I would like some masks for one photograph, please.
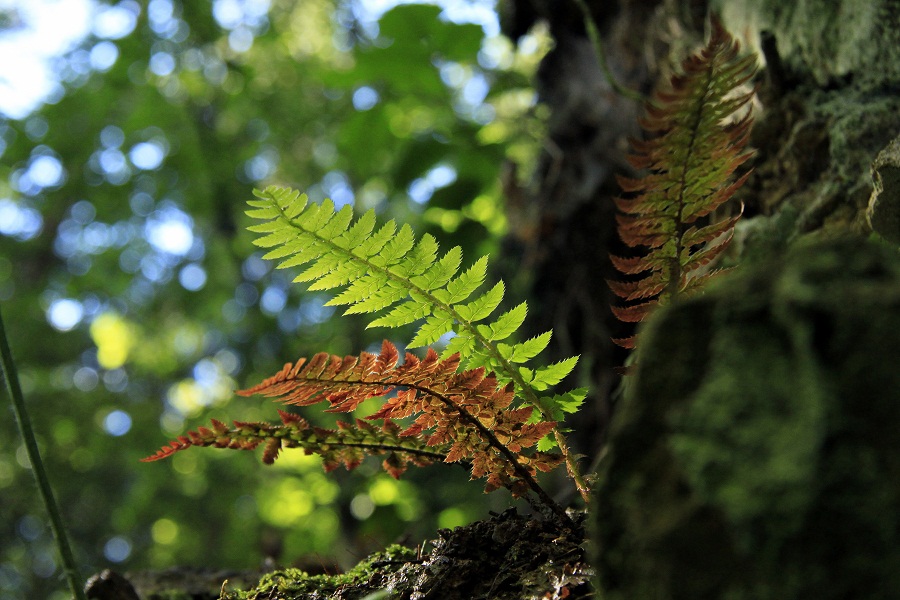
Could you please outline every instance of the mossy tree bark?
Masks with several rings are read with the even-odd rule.
[[[607,69],[621,86],[645,93],[703,39],[710,10],[720,14],[726,27],[742,41],[745,48],[758,53],[762,66],[752,145],[757,151],[753,176],[738,194],[746,209],[732,254],[736,262],[753,262],[780,253],[797,237],[847,231],[865,235],[871,231],[865,213],[873,187],[869,165],[900,131],[900,8],[894,0],[804,0],[796,2],[727,0],[595,0],[587,3],[601,36]],[[512,186],[511,223],[523,224],[513,230],[509,245],[510,254],[523,256],[522,269],[530,274],[527,295],[534,298],[535,332],[553,327],[558,357],[581,354],[583,371],[572,376],[588,381],[593,393],[593,404],[578,416],[573,440],[588,456],[596,456],[604,446],[619,379],[612,370],[626,358],[609,340],[629,334],[609,313],[611,297],[604,280],[614,274],[607,253],[624,254],[616,235],[612,198],[619,193],[612,174],[628,172],[623,159],[629,136],[640,135],[635,121],[641,110],[635,101],[616,93],[600,66],[576,1],[517,0],[503,3],[507,35],[516,38],[538,21],[547,21],[556,46],[543,60],[536,84],[542,102],[551,110],[541,159],[531,181],[522,190]],[[885,221],[895,222],[890,211]]]

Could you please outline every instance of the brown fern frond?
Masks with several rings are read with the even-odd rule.
[[[322,457],[324,470],[328,472],[340,466],[352,471],[367,455],[386,455],[383,465],[388,473],[397,478],[405,471],[408,465],[423,466],[446,459],[446,454],[437,449],[429,447],[420,440],[400,436],[401,428],[395,423],[386,419],[381,427],[357,419],[354,425],[338,421],[336,430],[314,427],[298,415],[278,410],[282,424],[234,421],[232,428],[220,421],[212,419],[212,428],[200,427],[162,447],[157,453],[141,460],[147,462],[159,460],[191,447],[210,447],[247,450],[253,450],[262,445],[264,449],[262,461],[271,465],[277,458],[283,448],[297,448]]]
[[[655,136],[649,139],[632,141],[632,153],[627,159],[635,169],[647,171],[642,177],[616,177],[627,198],[616,198],[618,230],[623,243],[644,252],[643,256],[624,258],[612,256],[612,263],[619,272],[638,277],[628,282],[609,282],[612,292],[626,304],[612,307],[615,316],[624,322],[641,322],[659,303],[667,303],[679,295],[694,290],[711,276],[709,265],[724,251],[742,211],[724,220],[710,222],[711,215],[732,199],[736,191],[747,179],[749,172],[734,179],[734,174],[753,154],[745,150],[752,122],[749,111],[738,119],[734,119],[736,112],[745,110],[754,92],[740,89],[756,74],[754,56],[739,57],[739,45],[715,17],[711,22],[711,36],[704,49],[682,62],[682,73],[671,78],[667,87],[654,93],[640,122],[645,131]],[[615,341],[631,348],[636,341],[633,337]]]
[[[329,403],[329,412],[350,412],[370,398],[383,398],[383,405],[373,414],[354,423],[339,423],[336,431],[311,427],[303,418],[282,412],[282,424],[236,423],[233,429],[215,421],[212,430],[203,427],[174,441],[146,460],[158,460],[193,445],[248,449],[267,443],[264,461],[273,462],[281,448],[299,447],[323,457],[326,471],[342,465],[351,470],[368,454],[389,454],[383,465],[394,477],[402,473],[408,463],[424,463],[438,458],[446,462],[470,462],[473,478],[487,478],[487,491],[503,485],[519,496],[530,490],[546,496],[534,480],[538,471],[547,471],[560,464],[561,456],[530,450],[557,425],[552,421],[531,422],[534,411],[531,407],[513,408],[514,389],[512,384],[500,385],[495,376],[480,368],[458,372],[460,363],[458,354],[442,360],[432,348],[422,360],[408,352],[400,365],[397,347],[385,340],[380,353],[343,357],[323,353],[285,365],[282,370],[255,386],[237,393],[243,396],[259,394],[287,404],[305,406],[324,401]],[[412,418],[411,424],[402,429],[394,420]],[[382,419],[381,428],[370,423]]]
[[[534,411],[530,408],[509,410],[515,394],[511,385],[500,386],[494,375],[486,375],[483,367],[459,372],[459,355],[443,359],[431,348],[422,360],[409,352],[398,367],[399,353],[394,345],[385,340],[379,355],[363,352],[359,357],[341,357],[318,354],[308,362],[302,359],[293,365],[289,363],[276,375],[247,390],[239,391],[240,395],[260,394],[288,404],[308,405],[327,400],[330,412],[350,412],[363,401],[376,397],[384,398],[384,405],[366,420],[382,419],[386,422],[411,417],[414,421],[398,434],[400,438],[418,438],[431,448],[446,449],[445,462],[469,461],[473,464],[473,478],[492,475],[516,493],[534,477],[539,467],[547,467],[556,459],[554,455],[530,455],[523,453],[556,427],[554,422],[528,423]]]

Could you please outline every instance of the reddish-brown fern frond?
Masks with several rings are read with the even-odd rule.
[[[402,437],[400,425],[386,419],[381,427],[358,419],[352,424],[337,422],[337,429],[329,429],[312,426],[299,415],[278,411],[281,418],[281,424],[235,421],[233,428],[213,418],[211,428],[202,427],[181,436],[142,461],[149,462],[163,459],[193,446],[251,450],[264,445],[263,462],[270,465],[276,460],[282,448],[301,448],[308,454],[315,454],[322,457],[324,470],[328,473],[341,465],[350,471],[358,466],[367,455],[386,455],[383,464],[384,469],[395,478],[402,474],[409,464],[424,466],[446,459],[446,453],[430,448],[419,439]]]
[[[158,460],[190,446],[206,446],[252,449],[265,441],[267,448],[264,460],[273,460],[281,447],[299,447],[324,457],[326,471],[342,464],[349,469],[355,467],[366,454],[388,454],[384,467],[396,477],[410,461],[417,464],[439,458],[447,462],[465,461],[472,465],[472,478],[487,478],[486,491],[506,486],[516,495],[524,495],[529,489],[540,495],[544,493],[534,481],[537,471],[548,471],[561,463],[560,455],[529,450],[555,427],[555,422],[531,422],[534,411],[531,407],[510,408],[515,394],[511,383],[501,386],[493,375],[486,375],[483,367],[460,372],[458,354],[442,360],[431,348],[423,360],[409,353],[398,367],[399,353],[394,345],[385,340],[379,355],[364,352],[358,357],[342,357],[320,353],[308,360],[300,359],[254,387],[237,392],[244,396],[259,394],[287,404],[305,406],[327,400],[330,412],[350,412],[370,398],[384,398],[384,405],[364,421],[341,423],[336,431],[313,428],[299,417],[282,413],[282,426],[253,423],[235,423],[234,430],[217,421],[211,429],[201,428],[177,439],[146,460]],[[394,419],[412,418],[406,429],[399,428]],[[367,423],[372,420],[384,420],[380,428]]]
[[[713,19],[711,36],[705,48],[682,63],[682,75],[673,76],[666,89],[657,90],[647,105],[641,125],[654,138],[633,141],[629,162],[636,169],[648,171],[641,179],[618,177],[620,186],[629,197],[616,199],[618,231],[623,242],[646,253],[642,256],[631,258],[611,257],[613,265],[623,274],[635,277],[630,282],[609,281],[610,289],[627,304],[613,309],[615,316],[625,322],[640,322],[657,306],[695,289],[719,271],[705,268],[722,253],[731,238],[740,214],[715,222],[710,216],[734,196],[735,191],[747,180],[749,172],[733,180],[734,172],[753,155],[745,150],[751,125],[750,112],[735,121],[734,115],[745,108],[754,92],[740,90],[755,74],[755,57],[738,58],[739,46],[717,19]],[[635,346],[634,336],[614,341],[627,348]]]

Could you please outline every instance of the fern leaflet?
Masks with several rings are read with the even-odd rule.
[[[350,470],[358,466],[366,455],[387,455],[382,467],[395,478],[400,476],[410,463],[416,466],[424,466],[447,459],[445,454],[429,447],[419,439],[399,436],[400,426],[387,419],[380,428],[358,418],[354,425],[338,421],[336,430],[312,426],[300,416],[279,410],[281,424],[235,421],[233,428],[213,418],[211,428],[201,427],[177,438],[151,456],[141,460],[147,462],[163,459],[192,446],[252,450],[264,445],[263,462],[270,465],[276,460],[282,448],[301,448],[308,454],[315,454],[322,457],[324,471],[329,472],[341,465]]]

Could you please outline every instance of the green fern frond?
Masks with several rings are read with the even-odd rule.
[[[263,221],[248,228],[262,235],[253,243],[269,250],[263,258],[279,260],[278,268],[305,267],[294,281],[307,283],[312,290],[334,290],[335,296],[326,304],[345,307],[345,314],[378,314],[367,326],[397,327],[419,322],[419,327],[409,347],[425,347],[451,332],[444,356],[459,353],[463,369],[483,367],[495,376],[499,385],[513,383],[516,397],[548,415],[552,413],[553,396],[542,398],[540,393],[559,382],[575,368],[577,356],[547,368],[534,370],[525,365],[549,343],[550,331],[528,343],[508,342],[527,316],[527,305],[523,303],[490,321],[503,299],[506,286],[500,281],[486,292],[478,293],[485,280],[488,262],[485,256],[461,272],[462,252],[457,246],[440,256],[436,238],[426,233],[418,241],[408,224],[398,228],[393,220],[376,229],[376,217],[371,210],[354,221],[352,208],[346,205],[338,211],[329,199],[317,205],[295,190],[273,186],[253,191],[256,199],[251,201],[248,216]],[[558,431],[553,435],[583,496],[587,497],[587,488],[567,450],[564,437]]]

